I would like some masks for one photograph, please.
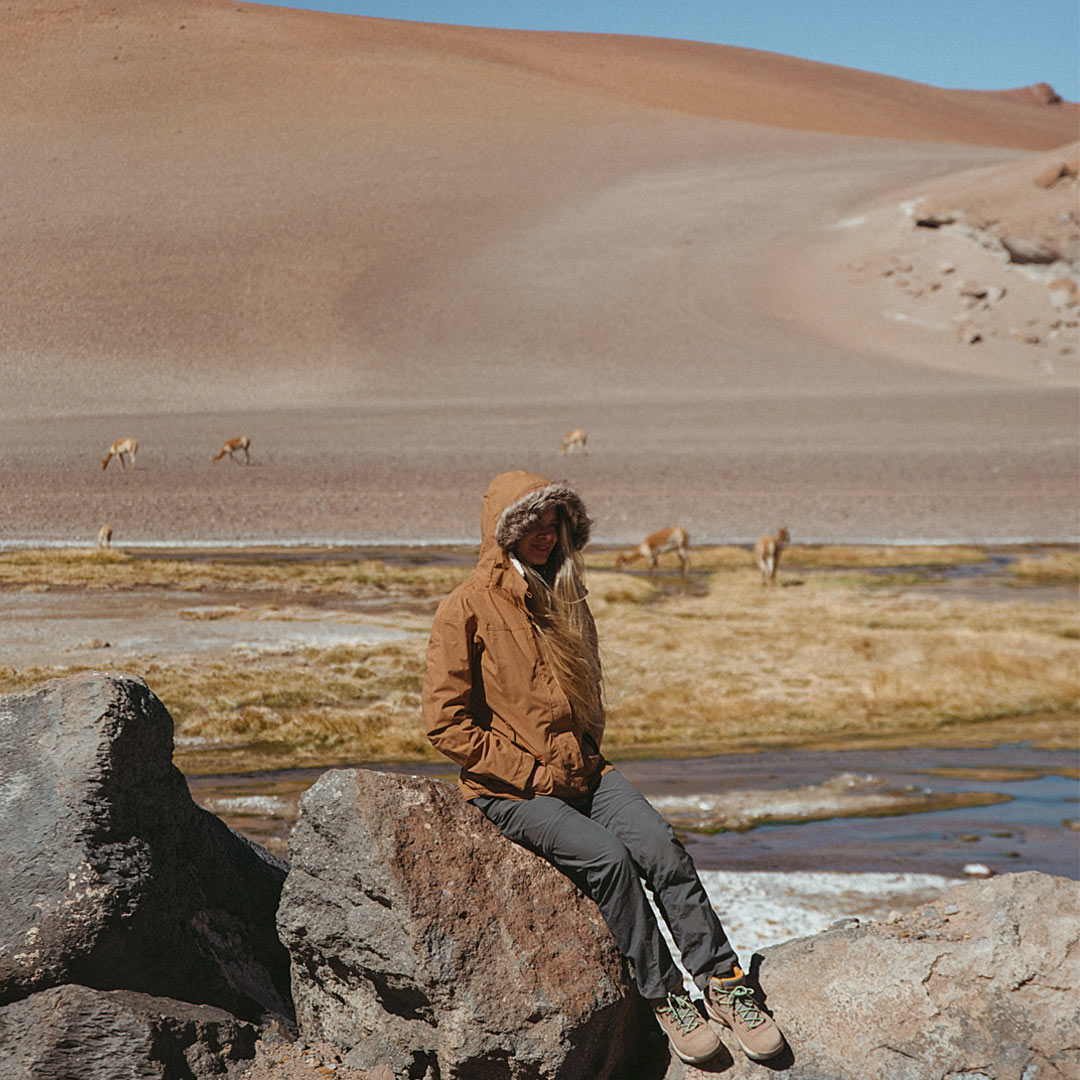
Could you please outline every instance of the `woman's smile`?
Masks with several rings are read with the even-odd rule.
[[[515,547],[515,554],[524,562],[533,566],[541,566],[546,563],[557,541],[557,509],[551,508],[543,512],[537,525],[523,534]]]

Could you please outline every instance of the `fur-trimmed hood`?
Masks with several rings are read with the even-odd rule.
[[[483,499],[482,522],[481,564],[489,560],[502,561],[499,557],[502,553],[510,553],[523,534],[538,523],[544,511],[553,506],[562,506],[567,514],[573,542],[579,550],[586,545],[590,537],[591,523],[581,497],[565,482],[553,482],[540,475],[521,471],[514,471],[498,475],[491,483]]]

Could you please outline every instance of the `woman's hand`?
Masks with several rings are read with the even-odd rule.
[[[554,789],[554,785],[548,770],[545,765],[539,763],[536,767],[533,773],[531,785],[533,793],[537,795],[548,795],[552,793]]]

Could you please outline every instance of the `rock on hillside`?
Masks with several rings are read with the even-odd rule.
[[[1052,106],[1062,104],[1064,100],[1049,83],[1040,82],[1011,90],[998,92],[1001,97],[1008,97],[1035,106]]]
[[[831,268],[846,267],[846,326],[858,326],[867,351],[892,352],[917,364],[928,363],[951,370],[1038,385],[1074,387],[1080,367],[1080,213],[1078,209],[1080,142],[1038,154],[951,174],[892,192],[838,223],[799,271],[804,300],[816,297],[812,325],[833,328],[838,318],[812,283]]]
[[[5,808],[0,854],[0,1005],[70,982],[103,990],[123,989],[215,1006],[250,1021],[272,1014],[291,1020],[287,955],[276,935],[274,916],[287,867],[193,803],[182,774],[172,765],[172,719],[142,679],[117,673],[95,672],[49,681],[29,691],[0,698],[0,800]]]
[[[932,221],[934,227],[952,225],[991,251],[1006,240],[1015,245],[1041,248],[1053,255],[1037,261],[1060,262],[1059,272],[1080,272],[1080,219],[1077,178],[1080,143],[1073,143],[1028,158],[945,177],[926,186],[924,197],[911,208],[916,225]],[[1021,265],[1024,260],[1011,257],[1013,264]]]
[[[348,1051],[345,1062],[365,1069],[387,1064],[401,1077],[556,1078],[563,1080],[616,1080],[634,1075],[642,1063],[643,1037],[655,1048],[651,1023],[595,905],[549,864],[507,840],[448,783],[361,770],[327,772],[302,798],[300,816],[290,842],[291,867],[282,898],[278,924],[293,961],[293,993],[302,1038],[333,1041]]]

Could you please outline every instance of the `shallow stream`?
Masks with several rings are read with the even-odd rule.
[[[888,872],[963,876],[965,866],[979,863],[995,873],[1032,869],[1080,879],[1080,783],[1076,753],[1013,744],[990,749],[924,749],[836,751],[778,751],[684,759],[633,760],[617,766],[663,812],[677,821],[688,848],[701,870]],[[317,768],[228,776],[192,776],[188,783],[196,800],[246,834],[284,856],[301,795],[325,770]],[[844,777],[877,789],[901,793],[900,808],[924,794],[992,793],[1004,799],[991,805],[919,812],[886,812],[884,816],[851,816],[804,820],[791,813],[791,790],[813,788]],[[715,819],[708,808],[730,795],[751,792],[767,813],[770,802],[784,803],[786,823],[761,825],[742,831],[705,832]],[[369,767],[452,779],[453,769],[441,765],[382,765]],[[846,813],[842,794],[836,800],[836,814]]]

